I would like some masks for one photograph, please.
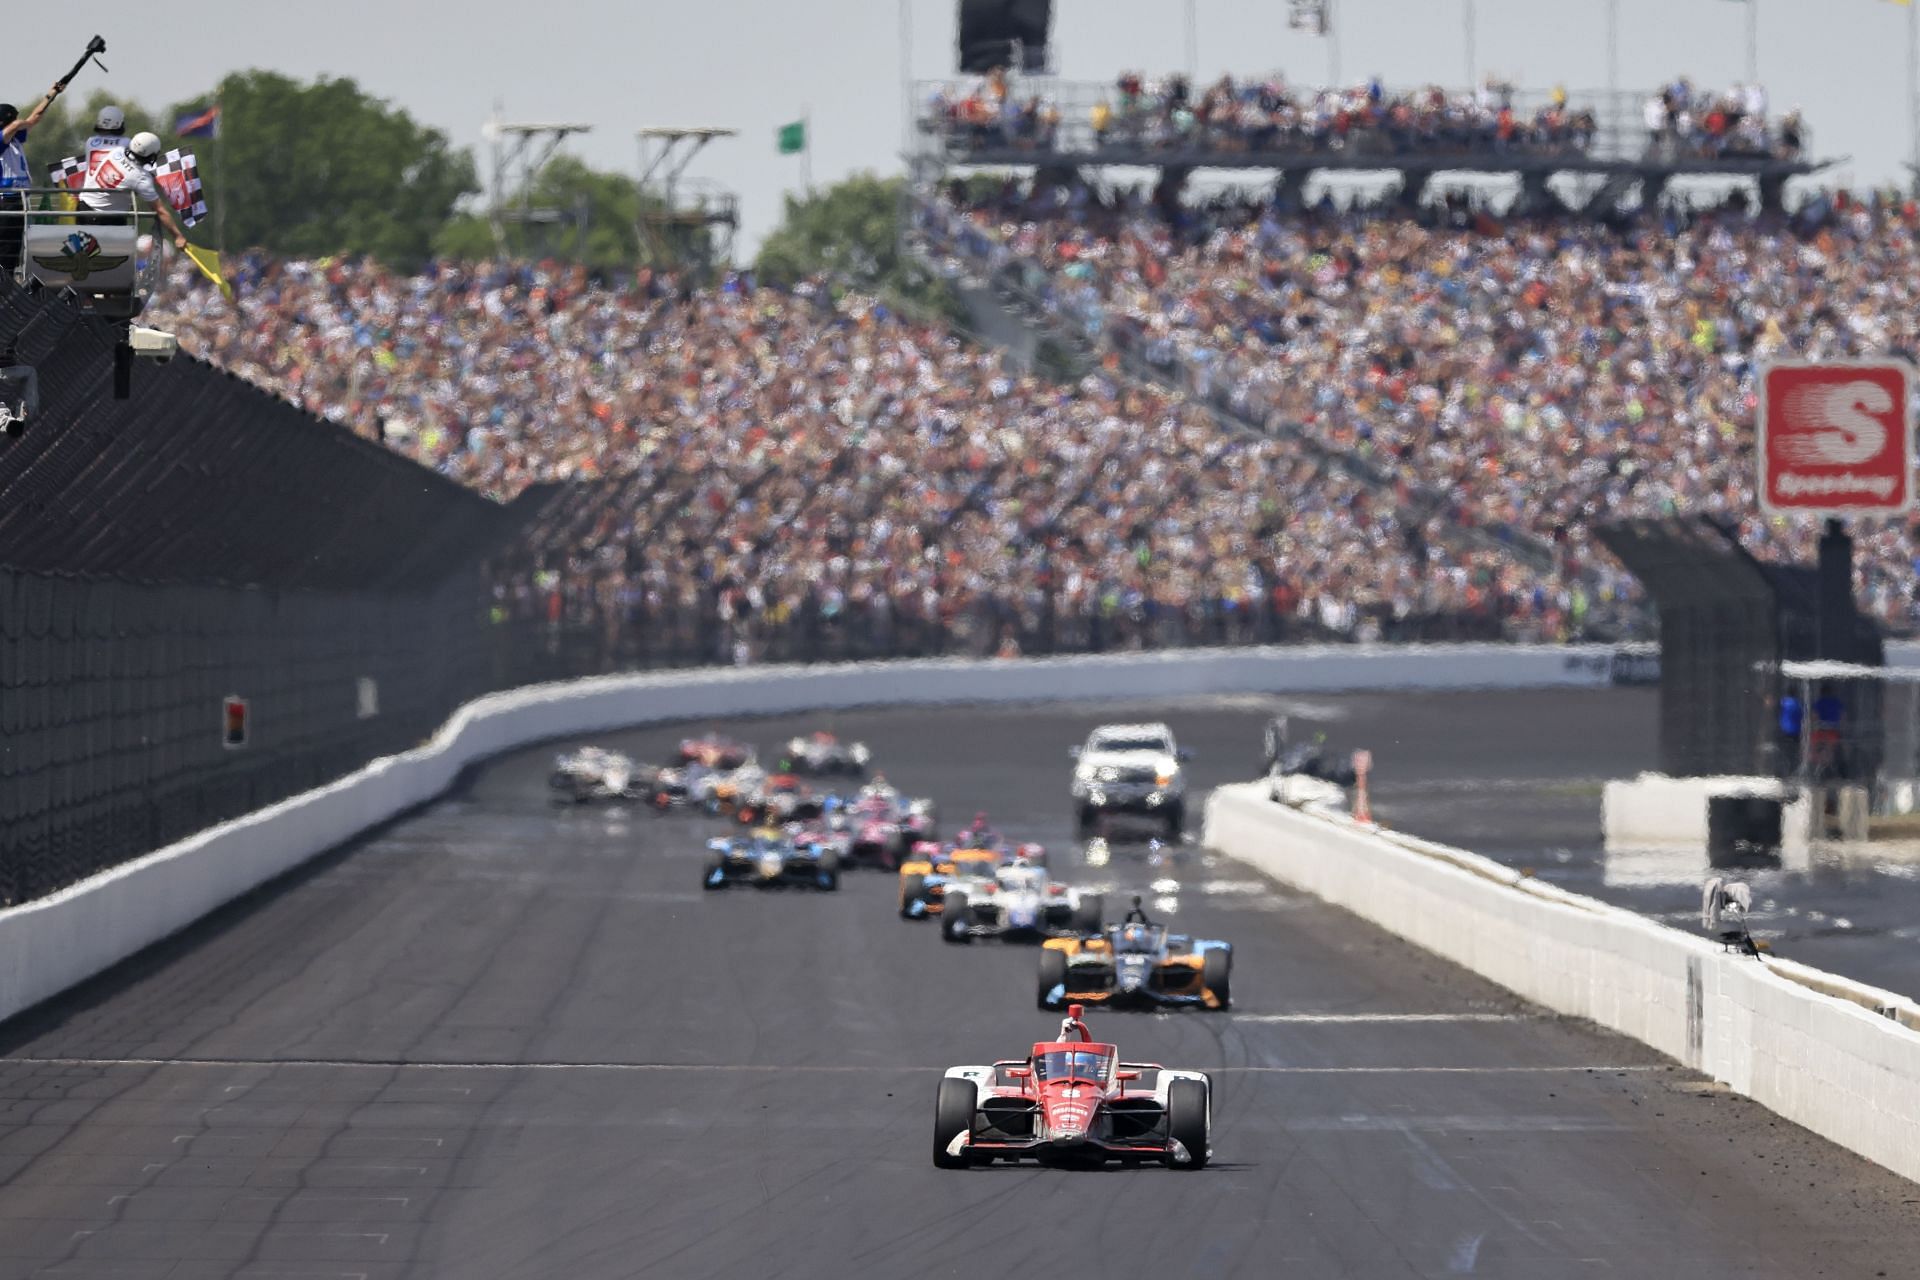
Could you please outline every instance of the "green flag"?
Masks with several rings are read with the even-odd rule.
[[[783,125],[778,130],[777,137],[779,154],[786,155],[798,153],[805,150],[807,145],[806,122],[802,120]]]

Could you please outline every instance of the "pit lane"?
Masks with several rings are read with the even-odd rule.
[[[1017,1053],[1056,1021],[1033,1008],[1033,950],[990,943],[955,949],[893,914],[891,877],[849,871],[838,894],[699,890],[704,823],[632,811],[552,809],[544,791],[550,748],[516,754],[480,771],[461,794],[313,866],[0,1032],[0,1276],[369,1277],[976,1275],[1052,1259],[1113,1275],[1536,1276],[1560,1271],[1701,1277],[1900,1274],[1920,1244],[1916,1189],[1610,1035],[1541,1014],[1482,982],[1203,850],[1123,851],[1093,867],[1072,846],[1065,749],[1101,718],[1166,717],[1191,748],[1199,787],[1247,775],[1268,701],[1228,699],[1168,705],[874,712],[835,717],[905,789],[935,795],[950,826],[984,807],[1012,836],[1048,842],[1065,877],[1106,886],[1111,909],[1133,891],[1184,929],[1236,943],[1234,1014],[1092,1015],[1126,1053],[1216,1074],[1215,1165],[1201,1172],[935,1171],[928,1155],[934,1074],[948,1064]],[[819,721],[783,716],[737,727],[764,747]],[[597,739],[655,757],[679,732],[661,727]]]

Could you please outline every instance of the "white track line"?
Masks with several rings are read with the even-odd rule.
[[[779,1074],[843,1073],[918,1073],[943,1071],[939,1066],[723,1064],[695,1064],[616,1062],[455,1062],[301,1059],[24,1057],[0,1059],[0,1069],[8,1064],[97,1068],[140,1067],[209,1067],[227,1069],[294,1067],[394,1071],[679,1073],[724,1072]],[[1208,1068],[1214,1073],[1316,1075],[1347,1074],[1479,1074],[1649,1072],[1670,1070],[1665,1064],[1563,1064],[1555,1065],[1435,1066],[1232,1066]]]

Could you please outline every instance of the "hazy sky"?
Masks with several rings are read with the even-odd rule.
[[[723,182],[741,194],[747,247],[780,219],[782,193],[799,186],[798,160],[775,155],[774,128],[811,111],[815,184],[861,169],[896,170],[902,133],[901,0],[326,0],[204,0],[185,6],[94,0],[86,5],[40,5],[8,26],[8,71],[0,95],[25,103],[68,66],[96,29],[108,42],[109,77],[89,68],[74,87],[81,96],[104,84],[155,106],[199,92],[230,70],[259,66],[303,77],[347,75],[477,150],[486,167],[481,128],[498,99],[510,120],[593,122],[595,132],[568,145],[594,165],[634,171],[638,125],[720,125],[740,129],[740,137],[715,143],[689,173]],[[1905,179],[1909,11],[1885,0],[1757,0],[1760,74],[1778,107],[1803,106],[1820,155],[1852,157],[1837,173],[1858,184]],[[1606,85],[1606,0],[1337,0],[1343,80],[1378,73],[1390,82],[1466,82],[1465,9],[1476,11],[1476,65],[1527,87],[1597,88]],[[1678,73],[1713,86],[1745,78],[1747,0],[1618,0],[1621,87],[1640,90]],[[1185,0],[1055,0],[1055,61],[1064,78],[1108,80],[1118,69],[1175,70],[1186,63]],[[1201,73],[1283,71],[1297,83],[1322,83],[1329,67],[1327,42],[1287,30],[1285,0],[1197,0]],[[913,78],[946,76],[953,69],[954,0],[904,0],[910,14]]]

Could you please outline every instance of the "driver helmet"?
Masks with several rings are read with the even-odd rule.
[[[149,163],[159,158],[161,147],[160,138],[151,132],[143,131],[133,136],[127,145],[128,153],[138,160]]]
[[[125,115],[119,107],[112,105],[106,105],[101,108],[96,117],[95,127],[97,132],[103,134],[120,134],[125,128]]]
[[[1130,946],[1145,946],[1149,938],[1148,928],[1143,924],[1131,923],[1123,926],[1121,935],[1123,943]]]

